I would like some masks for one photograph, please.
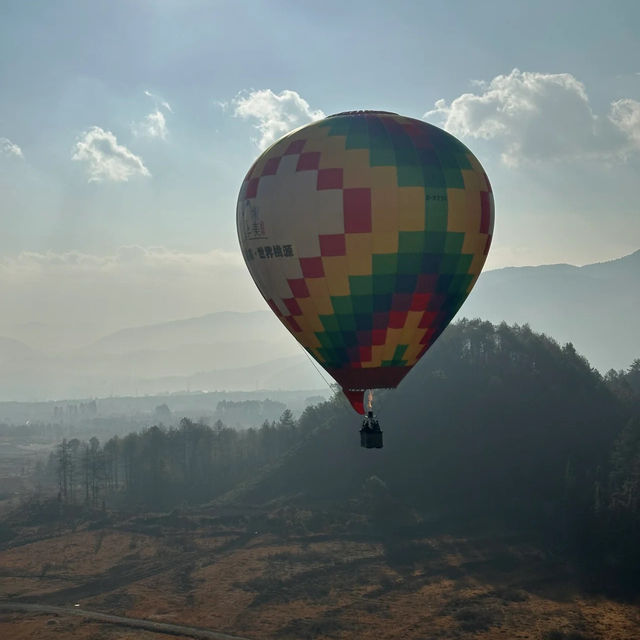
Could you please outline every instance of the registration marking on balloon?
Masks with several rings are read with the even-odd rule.
[[[264,152],[249,170],[239,193],[237,217],[239,239],[250,273],[271,308],[305,348],[346,390],[395,387],[446,327],[464,301],[480,273],[490,247],[494,217],[493,196],[486,174],[473,154],[453,136],[425,122],[383,112],[353,112],[329,117],[290,133]]]

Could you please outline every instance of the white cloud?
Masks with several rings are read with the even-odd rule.
[[[155,94],[154,94],[147,90],[144,90],[145,95],[153,99],[157,106],[159,106],[167,110],[170,113],[174,113],[169,103],[161,97]]]
[[[0,137],[0,154],[5,156],[23,158],[23,153],[20,147],[7,138],[3,137]]]
[[[159,138],[163,140],[167,138],[168,131],[165,116],[158,108],[157,110],[149,114],[140,122],[131,126],[135,135],[150,138]]]
[[[630,99],[622,99],[612,103],[609,118],[628,138],[632,140],[640,147],[640,102]]]
[[[166,118],[163,109],[169,113],[174,113],[169,103],[161,97],[145,89],[144,94],[148,97],[152,99],[156,107],[154,111],[150,113],[141,121],[131,125],[133,133],[137,136],[151,138],[158,138],[162,140],[166,140],[168,133]]]
[[[479,93],[466,93],[454,99],[450,104],[443,100],[437,100],[434,109],[424,114],[424,118],[437,120],[446,129],[455,135],[493,140],[500,145],[504,162],[509,165],[515,165],[528,161],[555,160],[586,158],[607,159],[622,158],[629,152],[638,136],[640,103],[630,100],[624,100],[613,103],[608,117],[600,117],[592,112],[585,86],[569,73],[553,74],[515,70],[508,75],[500,75],[487,82],[474,82],[479,89]]]
[[[72,159],[78,161],[86,163],[90,182],[115,181],[115,182],[128,181],[130,177],[137,175],[150,176],[150,172],[144,164],[141,158],[137,156],[124,146],[117,143],[116,135],[109,131],[104,131],[101,127],[94,126],[83,134],[82,138],[76,143]]]
[[[252,119],[257,120],[255,127],[260,133],[260,138],[255,140],[260,149],[265,149],[279,138],[293,129],[312,121],[324,118],[325,114],[320,110],[312,110],[309,105],[297,92],[290,90],[283,90],[279,95],[268,89],[263,89],[237,95],[233,102],[235,116],[245,119]]]

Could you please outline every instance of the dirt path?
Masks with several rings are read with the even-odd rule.
[[[149,620],[125,617],[84,610],[76,607],[72,608],[24,603],[6,603],[0,603],[0,611],[5,611],[31,613],[45,613],[57,615],[72,615],[110,624],[173,635],[186,636],[198,639],[213,640],[249,640],[244,637],[231,635],[202,628],[153,621]]]

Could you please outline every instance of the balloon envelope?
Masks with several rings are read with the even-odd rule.
[[[251,275],[272,310],[314,359],[339,383],[356,409],[362,413],[362,390],[395,387],[443,331],[463,303],[481,271],[491,243],[494,217],[493,197],[488,178],[475,156],[457,139],[432,124],[390,113],[365,111],[333,115],[292,132],[267,149],[252,166],[241,186],[237,209],[237,227],[241,248]]]

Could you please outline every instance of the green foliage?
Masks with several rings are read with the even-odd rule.
[[[428,549],[402,545],[403,536],[429,519],[463,524],[486,519],[531,531],[576,563],[594,586],[623,585],[623,589],[640,589],[640,552],[636,542],[640,533],[640,360],[634,361],[628,371],[599,375],[570,343],[563,346],[525,326],[494,325],[478,320],[463,320],[448,328],[396,391],[375,391],[374,407],[385,434],[385,449],[371,452],[358,447],[359,420],[340,391],[329,401],[308,407],[296,422],[286,409],[277,421],[265,419],[260,429],[235,430],[218,421],[212,428],[183,418],[178,428],[151,427],[104,444],[64,440],[52,458],[63,503],[106,500],[112,504],[160,509],[205,502],[225,494],[236,502],[304,504],[326,502],[346,504],[353,523],[376,535],[399,566],[417,563]],[[287,528],[305,527],[305,523],[292,518]],[[479,629],[486,621],[468,621]]]

